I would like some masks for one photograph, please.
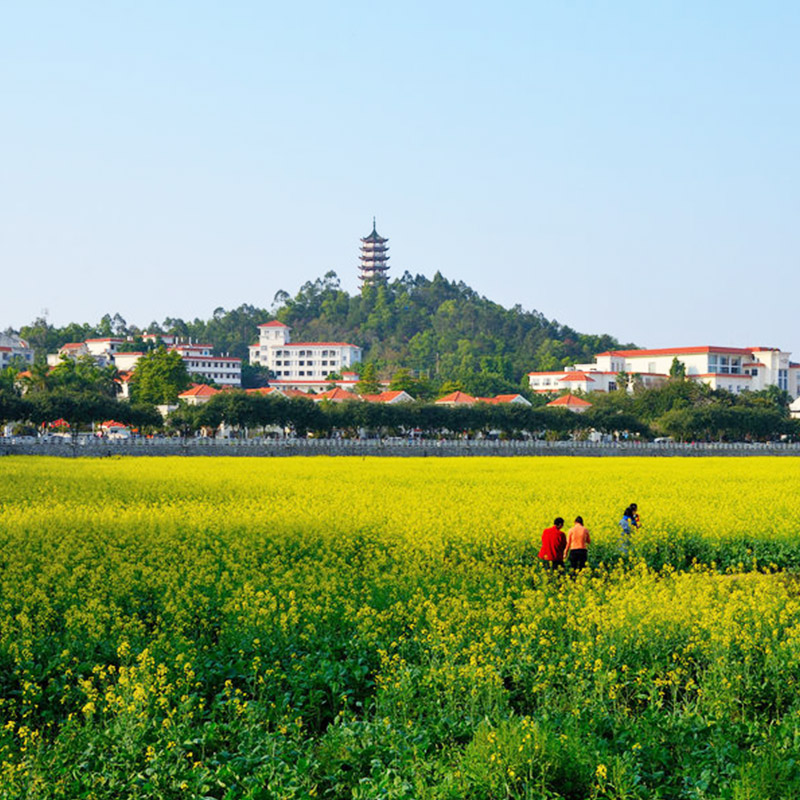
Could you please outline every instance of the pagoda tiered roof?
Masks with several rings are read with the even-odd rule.
[[[386,243],[388,239],[379,235],[376,229],[376,221],[373,217],[373,230],[368,236],[361,239],[361,254],[359,258],[361,262],[361,269],[360,280],[365,282],[380,281],[385,281],[385,272],[389,269]]]

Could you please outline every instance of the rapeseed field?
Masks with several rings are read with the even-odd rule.
[[[2,798],[565,798],[679,798],[753,800],[800,797],[800,541],[800,462],[790,459],[584,459],[578,458],[300,459],[154,458],[83,460],[5,457],[0,464],[0,793]],[[576,577],[547,575],[537,564],[541,532],[558,515],[570,522],[580,513],[592,532],[588,569]],[[621,556],[619,518],[636,501],[643,521],[629,556]]]

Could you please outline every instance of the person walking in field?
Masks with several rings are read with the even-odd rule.
[[[542,534],[542,545],[539,554],[540,559],[545,568],[552,570],[563,568],[564,564],[564,554],[566,546],[566,537],[562,530],[564,523],[563,518],[557,517],[554,521],[553,526],[545,529]]]
[[[635,502],[626,508],[619,523],[622,530],[620,545],[621,550],[623,554],[627,554],[630,548],[631,536],[634,530],[640,528],[640,521],[638,513],[638,507]]]
[[[569,531],[566,538],[566,554],[569,560],[570,566],[573,571],[580,571],[586,566],[587,560],[587,548],[591,541],[589,530],[584,525],[582,516],[576,516],[574,525]]]

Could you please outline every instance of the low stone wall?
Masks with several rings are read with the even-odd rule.
[[[625,442],[603,443],[577,442],[425,440],[421,441],[381,440],[290,439],[273,441],[194,439],[165,439],[118,441],[92,441],[73,443],[68,440],[44,441],[17,441],[0,439],[0,455],[35,455],[71,457],[156,456],[225,456],[248,457],[333,456],[453,457],[474,456],[571,456],[608,457],[622,456],[659,457],[748,456],[800,456],[800,444],[768,443],[647,443]]]

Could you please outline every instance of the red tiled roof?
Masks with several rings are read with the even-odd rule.
[[[389,402],[406,393],[402,390],[389,390],[391,391],[386,391],[376,394],[369,394],[361,395],[361,399],[368,402],[378,403],[379,402]]]
[[[341,402],[349,400],[358,400],[362,399],[358,395],[337,387],[313,396],[312,399],[316,401],[326,399],[335,402]]]
[[[101,428],[120,427],[125,428],[129,427],[124,423],[119,422],[112,420],[108,420],[101,423]]]
[[[477,401],[492,404],[499,404],[510,403],[522,396],[518,394],[504,394],[493,397],[481,397],[477,398]]]
[[[548,403],[547,406],[568,407],[589,407],[593,405],[591,403],[571,394],[566,394]]]
[[[639,357],[681,355],[686,355],[708,353],[719,353],[739,355],[751,355],[752,349],[775,349],[773,348],[737,348],[710,346],[697,346],[695,347],[671,348],[632,350],[612,350],[597,354],[596,357],[605,356],[618,356],[634,358]]]
[[[60,350],[75,349],[85,347],[85,343],[81,342],[75,343],[67,343],[61,346]]]
[[[594,382],[594,379],[589,376],[586,372],[580,371],[571,371],[558,380],[568,382]]]
[[[205,384],[196,384],[191,388],[180,394],[179,397],[209,397],[219,393],[219,390]]]
[[[455,391],[436,400],[435,404],[473,404],[479,401],[477,400],[478,399],[462,391]]]
[[[277,320],[274,320],[267,323],[260,324],[256,327],[263,328],[277,327],[284,328],[288,328],[291,327]]]
[[[274,387],[259,387],[255,388],[245,389],[245,393],[250,394],[268,395],[280,391]]]

